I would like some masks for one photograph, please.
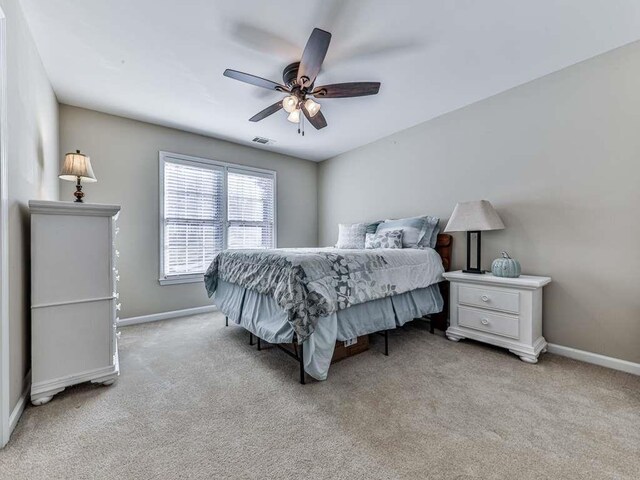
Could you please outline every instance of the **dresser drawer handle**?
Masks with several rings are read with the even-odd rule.
[[[481,322],[483,325],[487,325],[489,324],[489,320],[487,318],[483,318],[482,317]]]
[[[482,294],[481,299],[483,302],[487,302],[491,299],[486,295],[483,295]]]

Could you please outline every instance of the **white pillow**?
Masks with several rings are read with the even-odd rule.
[[[364,223],[357,223],[355,224],[339,224],[339,228],[338,241],[334,248],[345,249],[365,249],[365,243],[366,229],[368,224]]]

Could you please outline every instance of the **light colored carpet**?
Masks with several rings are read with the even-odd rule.
[[[248,345],[248,334],[236,325],[225,328],[221,314],[208,314],[121,329],[121,378],[111,387],[84,385],[67,389],[46,406],[27,408],[8,446],[0,454],[0,479],[116,479],[241,478],[394,479],[398,478],[487,479],[529,479],[640,478],[640,378],[548,354],[536,365],[527,365],[505,351],[471,342],[452,343],[417,324],[391,333],[391,357],[382,356],[382,337],[373,339],[372,350],[334,365],[327,382],[297,383],[297,364],[275,348],[259,352]]]

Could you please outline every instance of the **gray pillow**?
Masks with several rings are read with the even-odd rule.
[[[421,248],[429,247],[431,248],[435,248],[437,241],[437,237],[440,232],[439,221],[439,217],[426,216],[425,219],[427,226],[425,234],[421,240],[418,245]]]
[[[365,239],[367,224],[365,223],[357,223],[355,224],[339,224],[339,228],[338,241],[334,248],[345,249],[363,249],[365,246]]]
[[[383,223],[383,220],[378,221],[372,222],[367,225],[366,232],[368,234],[375,234],[378,226],[379,224]]]
[[[377,234],[367,233],[365,241],[365,249],[376,249],[387,248],[402,249],[402,244],[403,230],[390,230]]]

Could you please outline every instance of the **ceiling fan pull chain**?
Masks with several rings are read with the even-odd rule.
[[[304,130],[304,115],[301,116],[302,122],[302,136],[304,136],[305,135]]]

